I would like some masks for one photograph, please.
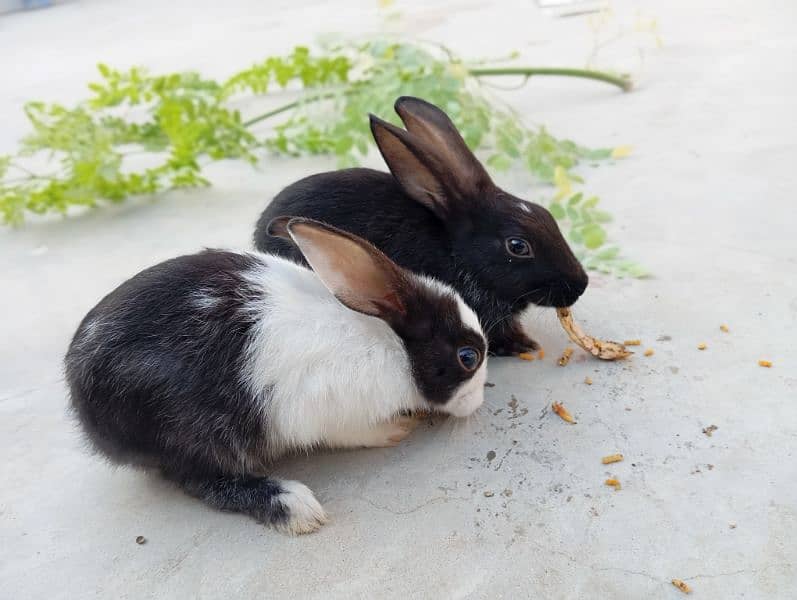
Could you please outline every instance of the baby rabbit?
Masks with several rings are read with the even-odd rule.
[[[394,107],[408,130],[401,129],[370,115],[371,131],[392,175],[368,169],[350,169],[314,175],[298,181],[280,192],[259,218],[254,237],[257,249],[302,261],[301,252],[289,241],[268,236],[268,223],[279,214],[292,214],[318,219],[369,240],[402,267],[440,279],[455,288],[478,315],[489,337],[490,352],[500,355],[517,353],[537,348],[535,343],[525,335],[516,317],[531,304],[562,307],[572,305],[587,287],[588,277],[564,239],[553,217],[545,208],[513,196],[497,187],[468,147],[446,114],[434,105],[414,97],[400,97]]]
[[[219,509],[244,513],[291,534],[313,532],[326,521],[325,512],[310,490],[301,483],[267,477],[270,461],[288,451],[324,446],[338,448],[393,446],[407,436],[415,421],[400,414],[415,410],[434,410],[466,417],[482,404],[486,370],[486,341],[476,315],[449,286],[398,267],[368,242],[327,225],[303,218],[282,217],[272,222],[268,230],[295,243],[313,270],[277,256],[210,250],[165,261],[132,277],[100,301],[83,319],[64,359],[72,407],[94,448],[115,463],[156,468],[190,494]]]

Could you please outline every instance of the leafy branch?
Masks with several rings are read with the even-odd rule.
[[[236,158],[255,164],[264,151],[290,156],[326,154],[337,156],[339,166],[357,165],[373,145],[366,117],[369,111],[397,122],[391,106],[399,95],[420,96],[444,108],[472,148],[487,153],[487,164],[500,171],[519,163],[543,182],[555,185],[557,192],[547,204],[587,266],[620,275],[641,276],[639,266],[621,259],[616,247],[605,248],[607,212],[599,210],[597,197],[582,201],[582,194],[572,189],[583,181],[572,171],[582,162],[618,158],[617,150],[591,149],[554,137],[543,127],[529,129],[512,109],[493,100],[480,83],[481,78],[502,76],[531,77],[552,75],[589,78],[630,90],[630,80],[620,75],[579,69],[468,66],[446,49],[421,43],[370,42],[359,45],[336,46],[317,56],[301,46],[285,57],[270,57],[219,82],[192,72],[152,75],[137,67],[121,72],[99,64],[100,81],[89,84],[90,98],[73,108],[38,102],[27,103],[25,111],[32,128],[15,157],[0,157],[0,216],[5,224],[20,225],[27,214],[68,213],[72,207],[92,207],[104,202],[120,202],[133,195],[151,195],[167,189],[208,186],[201,167],[211,161]],[[235,106],[252,97],[265,97],[277,90],[298,90],[297,100],[245,118]],[[53,171],[36,173],[30,163],[40,164],[44,158]],[[256,134],[262,122],[274,123],[264,134]]]

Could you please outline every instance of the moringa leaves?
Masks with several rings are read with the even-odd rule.
[[[577,188],[583,181],[574,170],[582,163],[628,156],[630,147],[590,149],[552,135],[543,127],[528,128],[515,111],[491,98],[465,64],[442,47],[419,43],[393,43],[381,41],[325,48],[319,55],[300,45],[284,57],[270,57],[219,82],[190,71],[155,76],[136,66],[124,72],[99,64],[99,80],[89,84],[89,99],[74,107],[30,101],[24,109],[32,130],[22,142],[17,156],[0,157],[0,217],[5,224],[20,225],[27,214],[67,213],[74,207],[98,205],[170,189],[209,185],[201,170],[208,162],[234,158],[255,164],[265,151],[287,156],[333,155],[341,167],[358,165],[374,146],[366,115],[371,112],[400,125],[392,105],[399,95],[419,96],[439,106],[449,114],[470,147],[484,156],[489,167],[499,172],[518,165],[556,189],[547,205],[587,267],[624,276],[640,276],[644,270],[603,247],[608,237],[603,225],[611,219],[594,195],[586,199]],[[237,108],[243,99],[264,96],[281,89],[297,90],[298,99],[265,113],[244,117]],[[50,165],[50,172],[38,174],[27,168],[31,157]],[[259,123],[266,121],[272,126],[260,129]]]

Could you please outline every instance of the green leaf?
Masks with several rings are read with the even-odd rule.
[[[595,255],[597,259],[602,260],[609,260],[614,258],[619,255],[619,248],[615,246],[611,246],[602,250]]]
[[[569,240],[578,245],[584,244],[584,238],[580,229],[576,227],[570,229],[567,236]]]
[[[564,207],[560,203],[556,202],[552,202],[548,208],[551,213],[556,220],[562,220],[566,217],[566,213]]]
[[[569,204],[566,209],[568,218],[574,223],[580,223],[582,219],[579,210],[575,207]]]
[[[511,158],[503,154],[495,154],[490,156],[487,160],[487,165],[498,171],[504,171],[508,170],[512,166],[512,162]]]
[[[583,193],[580,192],[575,194],[568,199],[568,205],[573,206],[575,206],[579,204],[583,197]]]
[[[589,249],[595,249],[601,246],[606,241],[606,234],[601,226],[593,223],[583,226],[581,233],[584,245]]]
[[[611,214],[605,211],[599,210],[595,210],[593,213],[593,219],[599,223],[604,223],[611,222],[612,218]]]

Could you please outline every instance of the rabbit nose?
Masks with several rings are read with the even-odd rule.
[[[586,272],[582,270],[582,274],[576,279],[572,285],[574,291],[579,297],[583,294],[587,287],[589,282],[589,278]]]

